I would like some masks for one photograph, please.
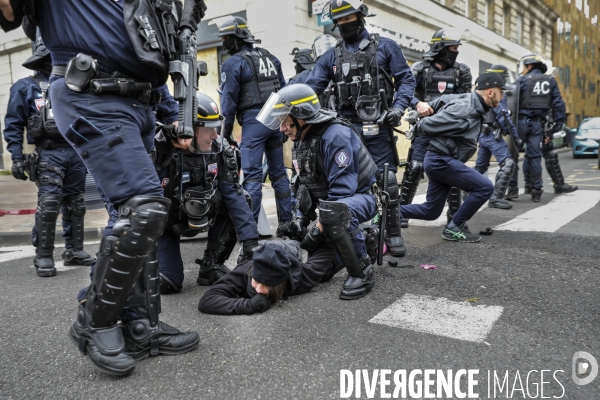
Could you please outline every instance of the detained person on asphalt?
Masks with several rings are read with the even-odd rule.
[[[467,222],[493,194],[494,187],[490,180],[465,164],[476,152],[479,134],[483,130],[482,121],[485,114],[490,110],[498,106],[503,96],[503,90],[508,89],[502,76],[496,73],[486,73],[479,76],[476,82],[476,90],[472,93],[457,95],[444,95],[430,102],[435,114],[419,121],[414,128],[414,135],[431,137],[424,160],[424,168],[429,180],[426,202],[422,204],[401,206],[401,213],[404,218],[434,220],[440,216],[451,187],[455,187],[470,193],[444,229],[442,235],[445,240],[464,242],[477,242],[482,238],[470,232],[466,226]]]

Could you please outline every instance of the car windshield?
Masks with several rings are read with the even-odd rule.
[[[583,122],[580,127],[581,132],[583,133],[591,131],[595,131],[600,130],[600,118],[595,118]]]

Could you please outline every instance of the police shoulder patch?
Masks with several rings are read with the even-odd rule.
[[[227,73],[223,72],[221,74],[221,81],[224,83],[226,80],[226,74]]]
[[[350,159],[350,154],[345,150],[339,150],[335,155],[334,159],[338,167],[345,167],[349,164],[351,157]]]

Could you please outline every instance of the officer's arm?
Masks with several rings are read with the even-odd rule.
[[[27,100],[26,86],[13,85],[10,90],[10,95],[5,120],[4,138],[7,143],[7,149],[12,155],[12,159],[22,159],[23,144],[24,128],[26,128],[28,115],[31,106]]]
[[[566,120],[566,107],[561,95],[557,84],[554,78],[551,78],[551,84],[552,104],[553,118],[557,126],[563,126]]]
[[[439,111],[442,107],[449,103],[453,100],[461,96],[457,94],[445,94],[447,95],[442,95],[435,99],[430,101],[428,104],[432,107],[435,112]]]
[[[442,111],[426,118],[421,119],[417,126],[418,134],[425,136],[458,136],[469,129],[469,121],[464,116],[464,111],[461,104],[451,104]]]
[[[415,77],[415,93],[417,87],[422,84],[422,72]],[[420,100],[414,96],[414,93],[413,96],[410,102],[410,106],[412,109],[416,109],[416,104],[420,102],[422,100]]]
[[[210,287],[204,294],[200,300],[198,307],[199,312],[210,314],[229,315],[252,314],[249,297],[247,290],[248,280],[251,279],[247,274],[248,270],[252,266],[252,262],[246,262],[239,265],[232,271],[221,278]]]
[[[238,235],[238,240],[242,242],[251,239],[258,239],[259,237],[257,226],[250,208],[246,199],[243,195],[238,194],[236,185],[224,179],[224,180],[218,183],[218,188],[221,193],[224,203],[230,213],[230,216],[235,226],[236,231]]]
[[[357,167],[358,159],[354,159],[352,145],[349,135],[354,133],[342,132],[336,133],[335,140],[329,141],[322,138],[320,145],[323,156],[325,172],[329,186],[328,196],[327,201],[337,201],[355,194],[358,182],[358,174]],[[335,125],[332,129],[339,129],[340,125]]]
[[[155,106],[156,115],[156,119],[166,124],[171,124],[176,121],[178,121],[179,115],[179,104],[173,97],[170,93],[167,85],[165,84],[153,89],[161,94],[161,102]]]
[[[222,78],[225,78],[222,89],[221,102],[221,113],[225,118],[221,133],[224,138],[231,138],[237,110],[237,106],[240,89],[241,70],[247,62],[240,57],[235,57],[234,60],[230,59],[222,65]]]
[[[278,75],[280,88],[283,88],[286,84],[285,78],[283,74],[281,64],[279,60],[276,60],[276,66],[278,71]]]
[[[387,42],[386,46],[389,50],[388,58],[388,67],[394,80],[394,83],[396,91],[393,107],[404,111],[412,102],[414,95],[416,85],[416,81],[410,68],[407,63],[405,58],[399,45],[394,42]]]
[[[494,110],[495,116],[496,116],[496,120],[502,130],[506,131],[507,124],[510,130],[510,134],[512,135],[514,139],[520,139],[517,132],[516,128],[513,123],[511,119],[506,117],[509,111],[507,103],[507,98],[505,94],[501,101],[498,105]]]
[[[472,79],[473,81],[471,70],[466,64],[460,63],[458,67],[460,74],[460,81],[455,91],[455,94],[459,94],[470,93],[472,90]]]
[[[335,58],[335,53],[334,49],[330,49],[321,56],[311,71],[305,83],[313,89],[319,97],[328,86],[330,82],[334,77],[331,68],[334,64]]]

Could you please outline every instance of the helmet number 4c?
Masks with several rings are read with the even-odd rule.
[[[277,74],[276,68],[272,62],[268,57],[263,57],[265,58],[260,58],[259,69],[259,73],[264,75],[265,77],[269,77]],[[265,63],[265,59],[266,61],[266,66]]]
[[[545,81],[541,82],[538,81],[532,90],[535,94],[540,95],[545,95],[549,93],[550,91],[549,84],[550,83]]]

